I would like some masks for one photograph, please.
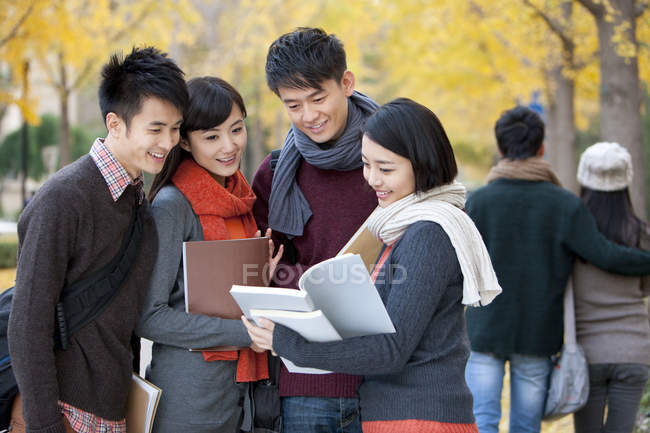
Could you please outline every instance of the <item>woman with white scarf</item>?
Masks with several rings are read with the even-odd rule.
[[[465,188],[455,181],[457,166],[449,140],[438,118],[427,108],[408,99],[399,98],[383,106],[367,120],[362,141],[362,156],[365,180],[376,193],[379,206],[368,220],[368,229],[385,244],[371,275],[396,329],[396,333],[351,338],[329,343],[311,343],[289,328],[262,319],[260,328],[243,319],[252,340],[260,347],[271,350],[298,365],[363,375],[364,379],[359,389],[363,433],[381,433],[478,432],[472,412],[472,396],[465,382],[464,371],[469,352],[464,315],[465,305],[478,306],[487,304],[501,291],[484,244],[475,226],[464,212]]]

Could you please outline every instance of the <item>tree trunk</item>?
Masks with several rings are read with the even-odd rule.
[[[598,31],[600,54],[600,71],[601,75],[600,98],[601,138],[605,141],[617,142],[628,149],[632,157],[634,177],[630,190],[633,205],[637,215],[645,219],[647,213],[645,208],[643,153],[641,143],[641,92],[639,79],[638,58],[635,51],[634,57],[621,57],[616,51],[616,44],[613,39],[615,29],[623,23],[629,23],[629,27],[624,34],[627,41],[632,43],[637,51],[635,0],[608,0],[618,13],[614,15],[613,20],[608,20],[604,13],[594,15]]]
[[[573,80],[566,77],[562,72],[563,67],[559,66],[548,72],[551,90],[549,100],[547,115],[547,122],[545,146],[548,160],[553,167],[564,188],[578,194],[579,187],[576,178],[577,163],[576,148],[576,132],[574,118],[574,98],[575,88]]]
[[[262,117],[262,101],[260,88],[264,83],[256,84],[251,106],[255,107],[255,115],[252,119],[251,125],[252,139],[248,148],[249,164],[249,178],[252,182],[253,177],[262,161],[266,155],[264,149],[264,130],[261,115]]]
[[[69,101],[69,93],[66,89],[60,92],[60,106],[61,112],[59,138],[59,158],[58,169],[70,163],[71,161],[70,136],[70,130],[68,109]]]
[[[61,57],[59,62],[61,78],[59,91],[60,103],[60,120],[59,143],[59,159],[58,168],[65,166],[71,162],[70,127],[69,116],[69,102],[70,92],[68,85],[65,65]]]

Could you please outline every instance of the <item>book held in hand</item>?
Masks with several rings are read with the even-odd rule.
[[[151,433],[155,416],[162,391],[161,389],[133,372],[127,403],[127,410],[126,419],[127,433]]]
[[[305,338],[310,341],[317,342],[323,342],[338,341],[342,339],[336,330],[322,312],[321,310],[305,312],[288,311],[284,310],[258,309],[250,309],[250,317],[257,323],[258,319],[263,317],[273,321],[274,323],[283,325],[295,330],[300,330],[299,333]],[[286,358],[282,359],[289,372],[299,373],[320,374],[332,373],[330,371],[307,367],[298,367]]]
[[[240,319],[242,312],[229,292],[233,284],[242,284],[254,286],[264,286],[268,284],[268,279],[269,237],[227,240],[183,242],[184,283],[186,312],[194,314],[201,314],[228,319]]]
[[[321,262],[306,270],[299,280],[299,290],[273,288],[274,295],[264,296],[259,294],[264,288],[234,285],[230,291],[243,312],[248,312],[247,317],[254,320],[260,317],[264,317],[286,326],[299,333],[309,341],[320,342],[334,341],[343,338],[390,333],[394,333],[395,329],[376,288],[360,255],[356,254],[344,254]],[[284,360],[290,372],[314,373],[313,369],[298,367]],[[296,292],[302,292],[300,304],[296,307]],[[326,325],[324,318],[331,327]],[[336,335],[330,331],[336,331]]]
[[[379,256],[379,254],[383,245],[367,228],[367,219],[349,240],[343,248],[338,252],[337,257],[346,254],[359,254],[366,266],[368,272],[371,272]]]

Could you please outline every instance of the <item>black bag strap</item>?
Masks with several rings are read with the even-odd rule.
[[[63,288],[60,299],[56,306],[56,316],[57,332],[54,338],[54,344],[64,350],[68,347],[70,336],[90,322],[96,319],[107,307],[125,280],[133,263],[135,262],[144,233],[144,217],[145,205],[137,204],[138,194],[136,194],[136,204],[134,208],[131,225],[123,239],[119,251],[110,262],[94,274],[69,286]]]
[[[285,246],[283,256],[293,265],[297,264],[298,255],[292,239],[285,235],[285,242],[283,242],[284,246]],[[275,149],[271,151],[271,157],[269,161],[270,169],[273,175],[281,153],[281,149]]]
[[[269,161],[270,169],[273,174],[274,172],[281,154],[281,149],[275,149],[271,151],[271,158]]]

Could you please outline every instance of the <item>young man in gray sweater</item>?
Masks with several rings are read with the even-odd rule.
[[[96,139],[89,153],[59,171],[43,185],[21,215],[18,226],[19,250],[16,284],[8,333],[10,355],[20,394],[15,403],[12,415],[12,430],[36,433],[91,432],[126,432],[125,412],[132,368],[131,336],[137,320],[155,257],[155,228],[142,188],[143,171],[154,173],[160,172],[168,152],[179,142],[179,130],[188,95],[183,73],[173,61],[154,48],[135,49],[125,58],[114,54],[103,68],[99,96],[100,106],[107,130],[107,137]],[[66,350],[53,347],[55,307],[64,287],[95,274],[117,254],[123,238],[129,234],[134,209],[138,204],[144,207],[143,237],[137,257],[128,274],[109,303],[97,317],[69,338]]]

